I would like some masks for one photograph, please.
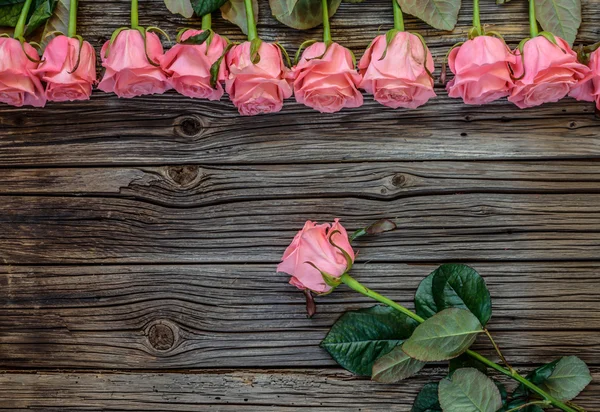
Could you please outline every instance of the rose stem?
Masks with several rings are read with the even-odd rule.
[[[138,0],[131,0],[131,28],[135,29],[139,27],[138,8]]]
[[[71,0],[70,3],[69,18],[68,33],[68,37],[73,37],[76,35],[77,25],[77,12],[78,0]]]
[[[529,11],[530,33],[530,37],[533,38],[537,36],[538,34],[538,26],[536,16],[535,4],[535,0],[529,0]]]
[[[201,28],[203,31],[212,29],[211,28],[212,22],[211,13],[208,13],[202,17],[202,21]]]
[[[31,4],[32,4],[32,0],[26,0],[25,4],[24,4],[19,17],[17,24],[16,24],[13,37],[15,38],[19,38],[23,37],[25,31],[25,27]]]
[[[471,350],[464,352],[471,357],[507,376],[521,383],[525,386],[545,399],[553,405],[567,412],[578,412],[564,403],[556,399],[520,375],[515,371],[506,369]],[[387,305],[399,311],[420,323],[424,322],[423,318],[413,312],[393,301],[369,289],[346,273],[341,276],[340,280],[352,289],[362,294]]]
[[[332,42],[330,25],[329,20],[329,16],[327,0],[322,0],[322,7],[323,29],[323,38],[325,43],[330,43]]]
[[[477,29],[479,34],[482,34],[482,30],[480,18],[480,9],[479,0],[474,0],[473,7],[473,26]]]
[[[400,5],[399,5],[397,0],[392,0],[393,4],[394,26],[395,29],[399,31],[404,31],[405,29],[404,25],[403,14]]]
[[[248,29],[248,40],[251,41],[259,37],[258,36],[256,25],[253,8],[252,4],[252,0],[244,0],[246,16]]]

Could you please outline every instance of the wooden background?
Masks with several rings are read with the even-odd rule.
[[[305,317],[303,295],[274,271],[284,248],[306,219],[326,221],[338,216],[350,230],[384,217],[397,219],[399,231],[360,243],[355,277],[409,306],[419,281],[441,262],[466,261],[484,275],[494,297],[494,316],[489,326],[511,362],[525,371],[562,355],[578,355],[589,364],[596,380],[578,399],[590,411],[600,411],[600,121],[591,104],[566,100],[523,112],[505,101],[473,108],[451,99],[437,86],[439,97],[416,111],[390,110],[367,97],[363,108],[322,115],[289,100],[281,113],[242,119],[228,101],[214,103],[191,100],[173,93],[127,100],[97,92],[88,103],[49,104],[44,110],[0,107],[0,369],[0,408],[58,410],[318,410],[407,411],[423,383],[444,376],[443,365],[428,368],[418,377],[396,385],[380,385],[342,371],[318,345],[335,319],[345,310],[373,304],[344,288],[318,300],[319,312],[313,320]],[[360,56],[372,38],[392,26],[389,1],[369,0],[361,4],[343,4],[332,22],[334,37]],[[129,10],[127,1],[101,0],[80,2],[79,30],[98,50],[114,29],[128,24]],[[515,45],[528,31],[525,0],[500,7],[487,0],[482,6],[482,20]],[[472,5],[466,1],[454,33],[438,32],[408,17],[407,28],[424,34],[439,64],[450,45],[465,39]],[[261,0],[260,34],[266,41],[280,40],[292,53],[304,39],[320,36],[320,29],[302,32],[285,28],[271,17],[265,0]],[[174,35],[178,27],[200,25],[169,14],[160,0],[141,2],[141,24],[159,26]],[[600,40],[600,0],[585,0],[579,42],[587,44]],[[243,38],[235,27],[215,17],[216,30],[236,41]],[[481,339],[476,348],[493,357],[491,347]]]

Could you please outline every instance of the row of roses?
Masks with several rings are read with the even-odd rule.
[[[358,63],[358,71],[351,51],[331,40],[326,5],[323,1],[324,42],[311,41],[292,68],[282,46],[261,41],[257,35],[253,16],[248,15],[249,41],[234,46],[210,29],[210,15],[203,17],[203,30],[187,30],[180,35],[178,43],[164,54],[161,42],[153,28],[144,29],[137,24],[137,3],[132,2],[132,27],[117,30],[101,50],[102,65],[106,70],[97,88],[127,98],[147,94],[162,93],[172,88],[189,97],[217,100],[225,93],[221,83],[242,115],[276,112],[282,108],[283,100],[294,94],[297,101],[322,112],[333,112],[363,105],[361,88],[374,95],[375,100],[389,107],[417,108],[435,96],[433,76],[434,66],[433,59],[422,37],[405,31],[398,3],[394,1],[395,28],[375,38]],[[600,51],[596,50],[586,57],[588,65],[578,62],[578,56],[563,39],[532,28],[532,36],[512,51],[499,36],[486,34],[479,23],[479,16],[474,16],[475,26],[470,32],[469,40],[453,48],[448,55],[449,68],[456,75],[447,85],[449,97],[462,98],[466,104],[484,104],[505,97],[522,109],[548,102],[556,102],[568,94],[580,100],[595,101],[600,109]],[[0,37],[0,101],[16,106],[27,105],[42,107],[47,101],[88,100],[96,80],[96,59],[93,47],[74,33],[69,36],[59,35],[49,42],[40,61],[37,51],[23,39],[17,27],[14,38]]]

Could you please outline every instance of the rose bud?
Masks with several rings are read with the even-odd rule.
[[[308,289],[318,293],[328,293],[332,288],[325,281],[321,272],[335,278],[339,278],[350,269],[349,264],[354,263],[355,255],[350,243],[347,232],[339,222],[339,219],[335,219],[333,224],[328,223],[319,225],[315,222],[307,221],[302,230],[298,232],[284,254],[281,263],[277,267],[278,272],[283,272],[292,276],[290,283],[300,289]]]
[[[569,95],[578,100],[588,101],[592,102],[595,101],[597,109],[600,110],[600,48],[590,54],[588,66],[591,69],[587,76],[578,83],[572,90]]]
[[[434,71],[434,63],[430,52],[419,37],[408,32],[398,31],[388,45],[386,35],[377,36],[365,52],[358,65],[359,70],[363,77],[359,86],[374,96],[375,100],[383,105],[394,108],[405,108],[414,109],[424,104],[431,98],[436,96],[433,89],[434,83],[430,73]]]
[[[59,35],[51,40],[45,48],[42,61],[35,71],[46,84],[46,96],[48,100],[59,102],[63,101],[88,100],[92,92],[92,86],[96,81],[96,58],[94,48],[86,41],[80,42],[79,38],[68,37],[64,35]]]
[[[514,85],[509,64],[516,64],[517,57],[513,54],[504,41],[496,37],[481,35],[467,41],[460,46],[453,49],[448,56],[449,67],[455,76],[447,85],[448,96],[454,98],[462,98],[466,104],[479,105],[485,104],[509,95]]]
[[[292,95],[292,89],[286,79],[287,69],[283,63],[281,51],[277,45],[261,42],[255,55],[251,55],[251,42],[248,41],[235,46],[227,53],[226,60],[229,71],[229,75],[226,81],[226,90],[241,115],[255,115],[276,112],[280,111],[283,105],[283,100]]]
[[[110,40],[104,44],[101,51],[102,65],[106,70],[103,78],[97,88],[107,93],[114,92],[117,96],[128,98],[149,94],[159,94],[170,89],[166,75],[158,65],[158,61],[163,52],[162,44],[156,34],[146,31],[145,37],[136,29],[125,29],[120,32],[111,44]]]
[[[330,43],[328,47],[325,42],[317,42],[305,49],[298,63],[292,70],[291,76],[294,80],[294,92],[296,101],[324,113],[331,113],[339,111],[344,107],[351,108],[360,107],[363,103],[363,96],[357,88],[361,79],[354,66],[352,53],[346,48],[336,43]]]
[[[19,107],[26,105],[37,107],[43,107],[46,102],[43,86],[39,78],[35,75],[34,71],[38,66],[39,55],[35,49],[29,44],[25,42],[22,45],[19,40],[6,37],[0,37],[0,102]]]
[[[576,84],[588,74],[589,68],[577,61],[577,55],[563,39],[555,37],[557,45],[553,43],[541,34],[525,42],[523,48],[515,50],[517,57],[516,62],[511,65],[516,78],[515,85],[508,99],[521,109],[540,105],[547,102],[556,102],[565,97]]]
[[[211,100],[219,100],[224,93],[221,83],[225,81],[226,77],[225,61],[221,61],[215,89],[211,85],[211,67],[222,55],[227,45],[227,41],[216,33],[200,44],[181,44],[192,37],[201,35],[204,30],[186,30],[181,37],[181,42],[175,45],[160,58],[161,67],[168,77],[170,85],[181,94],[193,98],[203,98]]]

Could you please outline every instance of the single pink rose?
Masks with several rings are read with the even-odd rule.
[[[296,101],[324,113],[331,113],[339,111],[344,107],[351,108],[360,107],[363,103],[363,96],[357,88],[361,79],[354,66],[352,53],[346,48],[336,43],[331,43],[328,47],[322,42],[318,42],[305,49],[299,62],[292,70],[291,76],[294,80],[294,92]]]
[[[406,32],[398,32],[388,46],[387,44],[386,35],[377,36],[365,52],[358,65],[359,70],[363,77],[359,86],[374,96],[375,100],[383,105],[394,108],[405,108],[414,109],[424,104],[436,95],[433,89],[434,83],[430,74],[434,69],[434,63],[430,52],[416,35]]]
[[[226,90],[241,115],[253,115],[277,112],[281,110],[284,98],[289,98],[292,94],[292,89],[286,78],[288,70],[283,63],[281,51],[277,46],[269,43],[262,42],[258,50],[259,60],[256,64],[251,61],[251,42],[245,42],[233,47],[227,54],[226,58],[229,75],[226,81]]]
[[[587,76],[578,83],[570,92],[570,96],[578,100],[588,101],[592,102],[595,101],[597,109],[600,110],[600,49],[596,49],[590,56],[588,67],[591,69]]]
[[[161,67],[168,77],[170,85],[181,94],[189,97],[213,100],[219,100],[224,93],[222,85],[226,78],[226,68],[225,61],[221,62],[216,88],[211,87],[210,83],[211,75],[210,68],[221,56],[227,46],[227,40],[215,33],[209,47],[206,41],[200,45],[184,44],[176,44],[160,58]],[[181,37],[181,41],[202,33],[202,30],[186,30]]]
[[[333,224],[328,223],[319,225],[315,222],[307,221],[302,230],[298,232],[284,253],[282,261],[278,266],[277,271],[286,273],[292,276],[290,283],[300,289],[308,289],[318,293],[325,293],[330,291],[331,287],[325,283],[321,271],[338,278],[348,270],[348,263],[345,256],[337,247],[345,251],[354,263],[355,255],[350,243],[348,235],[343,226],[339,223],[339,219],[335,219]]]
[[[455,76],[447,85],[447,90],[450,97],[455,98],[462,98],[466,104],[480,105],[485,104],[509,95],[514,85],[509,66],[517,63],[517,58],[502,40],[492,36],[478,36],[451,50],[448,59],[449,67]]]
[[[577,55],[563,39],[556,37],[557,46],[542,36],[537,36],[526,42],[523,49],[523,57],[518,49],[514,51],[517,56],[516,62],[511,65],[516,79],[515,85],[508,99],[520,108],[525,108],[537,106],[547,102],[556,102],[565,97],[576,84],[588,74],[590,68],[578,62]]]
[[[43,86],[39,78],[35,75],[34,70],[39,66],[35,61],[39,60],[39,56],[37,52],[30,44],[26,43],[21,44],[19,40],[6,37],[0,37],[0,102],[19,107],[26,105],[30,105],[36,107],[43,107],[46,102]],[[28,55],[33,61],[30,60],[27,56]]]
[[[62,101],[89,100],[92,90],[92,86],[96,81],[96,59],[95,52],[91,44],[86,41],[80,44],[78,38],[70,38],[63,35],[59,35],[51,40],[45,48],[42,61],[35,71],[46,84],[46,96],[48,100],[60,102]]]
[[[127,29],[120,32],[111,46],[110,41],[104,44],[101,51],[102,65],[106,70],[103,78],[97,88],[108,93],[113,92],[120,97],[130,98],[143,95],[163,93],[170,88],[166,75],[161,68],[150,63],[149,59],[157,65],[163,53],[163,47],[156,33],[146,32],[146,42],[138,30],[132,29]]]

